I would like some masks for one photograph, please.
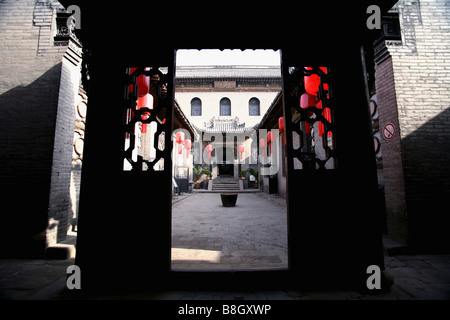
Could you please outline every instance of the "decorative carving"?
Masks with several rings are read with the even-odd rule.
[[[74,135],[73,147],[72,160],[74,163],[81,164],[83,159],[84,140],[87,109],[88,98],[86,92],[81,88],[79,88],[78,97],[78,103],[76,106],[76,113]]]
[[[71,13],[66,12],[65,10],[57,11],[56,20],[56,34],[54,38],[54,42],[55,46],[64,46],[69,45],[69,40],[74,41],[77,45],[81,47],[79,44],[79,40],[76,36],[74,32],[75,28],[75,21]]]
[[[160,67],[149,67],[145,68],[127,68],[125,73],[124,84],[124,125],[123,127],[125,140],[122,152],[124,159],[124,171],[161,171],[165,170],[164,161],[165,157],[170,156],[170,150],[166,150],[167,137],[165,133],[171,131],[166,122],[166,111],[170,108],[171,101],[167,93],[168,81],[169,77],[167,73],[163,73]],[[153,98],[153,105],[145,107],[138,104],[139,86],[138,77],[150,77],[148,92]],[[153,128],[148,131],[143,129],[145,125],[149,125]]]
[[[284,120],[289,130],[285,133],[292,136],[292,145],[286,147],[291,149],[292,160],[294,169],[310,170],[323,169],[335,169],[337,162],[335,125],[334,122],[334,113],[332,87],[329,76],[330,72],[328,67],[328,72],[324,72],[321,68],[316,67],[307,69],[302,67],[288,67],[287,72],[284,73],[285,81],[285,98],[287,110],[291,110],[291,116]],[[303,107],[300,106],[300,98],[305,91],[303,85],[305,76],[311,76],[316,75],[320,78],[315,106]],[[297,161],[302,165],[296,165]]]

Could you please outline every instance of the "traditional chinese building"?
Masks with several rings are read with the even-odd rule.
[[[257,141],[256,130],[261,120],[281,88],[281,72],[280,67],[260,66],[184,66],[176,69],[176,77],[175,98],[181,109],[195,128],[202,142],[193,152],[197,152],[194,159],[195,164],[203,162],[211,165],[212,178],[223,175],[239,176],[240,171],[252,166],[257,168]],[[210,144],[212,149],[209,159],[203,156],[203,151]]]

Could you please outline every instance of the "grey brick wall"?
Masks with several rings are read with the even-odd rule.
[[[393,237],[420,248],[434,248],[445,247],[450,241],[445,225],[446,216],[444,212],[450,203],[448,197],[450,193],[450,21],[450,2],[445,0],[430,0],[412,1],[400,0],[394,8],[399,14],[402,36],[401,44],[386,44],[391,57],[381,62],[376,69],[376,85],[380,111],[380,127],[389,122],[395,122],[397,134],[393,140],[382,140],[383,156],[383,168],[385,181],[387,210],[391,220],[388,226],[389,232]]]
[[[2,113],[0,120],[0,179],[2,186],[1,200],[4,209],[0,215],[0,256],[29,256],[41,255],[46,246],[64,237],[63,231],[52,240],[52,230],[65,230],[55,226],[67,224],[67,210],[70,205],[69,191],[74,119],[74,106],[75,96],[78,91],[78,77],[73,74],[78,67],[64,58],[68,50],[68,45],[55,46],[53,39],[56,33],[56,11],[63,8],[57,1],[33,0],[5,0],[0,3],[0,106]]]
[[[408,229],[406,205],[403,171],[401,143],[400,137],[398,133],[390,140],[382,139],[383,159],[383,174],[385,189],[385,193],[387,217],[387,230],[389,235],[396,240],[404,243],[408,243]],[[381,130],[388,123],[392,123],[398,131],[399,127],[395,83],[391,56],[377,66],[376,73],[376,85],[379,114],[379,118]]]
[[[61,241],[65,240],[68,230],[71,226],[71,219],[73,215],[70,194],[70,189],[72,165],[72,158],[75,117],[79,83],[79,66],[75,65],[66,59],[63,58],[60,82],[60,88],[58,98],[58,107],[56,121],[51,177],[51,186],[50,190],[48,214],[49,218],[49,226],[47,229],[47,245],[51,245]]]

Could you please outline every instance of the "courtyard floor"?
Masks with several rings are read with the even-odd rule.
[[[285,200],[267,195],[250,193],[239,193],[235,207],[222,207],[220,193],[193,193],[184,198],[174,202],[172,213],[172,270],[222,270],[288,268],[287,240],[287,217]]]
[[[284,199],[262,193],[256,194],[239,194],[236,208],[222,208],[219,194],[195,193],[182,195],[173,201],[173,242],[172,269],[183,269],[198,270],[287,268],[286,207]],[[33,300],[49,299],[64,300],[91,299],[111,299],[192,300],[380,300],[450,300],[450,254],[385,256],[386,271],[394,278],[394,284],[388,292],[375,294],[352,291],[343,291],[254,290],[250,288],[244,291],[203,291],[194,289],[182,291],[168,291],[141,293],[126,292],[86,295],[66,289],[67,267],[75,263],[73,256],[66,260],[14,259],[0,259],[0,300],[18,299]],[[178,310],[178,304],[174,304],[174,310]]]

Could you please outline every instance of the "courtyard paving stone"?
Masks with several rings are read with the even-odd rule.
[[[287,218],[286,207],[279,203],[253,193],[240,193],[235,207],[223,207],[219,193],[194,193],[182,201],[174,203],[172,213],[172,269],[254,269],[277,268],[287,268]],[[214,260],[210,257],[219,257]]]
[[[59,300],[98,299],[204,300],[279,300],[450,300],[450,254],[418,254],[412,255],[385,256],[386,271],[393,277],[394,283],[390,291],[377,294],[348,291],[329,291],[266,290],[224,291],[178,290],[141,293],[125,292],[121,294],[109,294],[85,296],[66,289],[66,268],[74,263],[74,259],[58,260],[12,259],[0,259],[0,300],[30,300],[53,299]],[[286,212],[281,199],[274,198],[265,194],[248,194],[238,197],[237,208],[222,208],[219,194],[216,199],[206,194],[189,194],[174,201],[174,229],[173,238],[175,252],[179,259],[173,261],[173,268],[199,269],[204,270],[252,268],[266,265],[277,266],[282,264],[287,265],[285,225],[286,227]],[[189,214],[187,208],[201,208]],[[254,224],[248,225],[253,218]],[[271,241],[267,241],[269,233]],[[194,229],[195,235],[190,234]]]

